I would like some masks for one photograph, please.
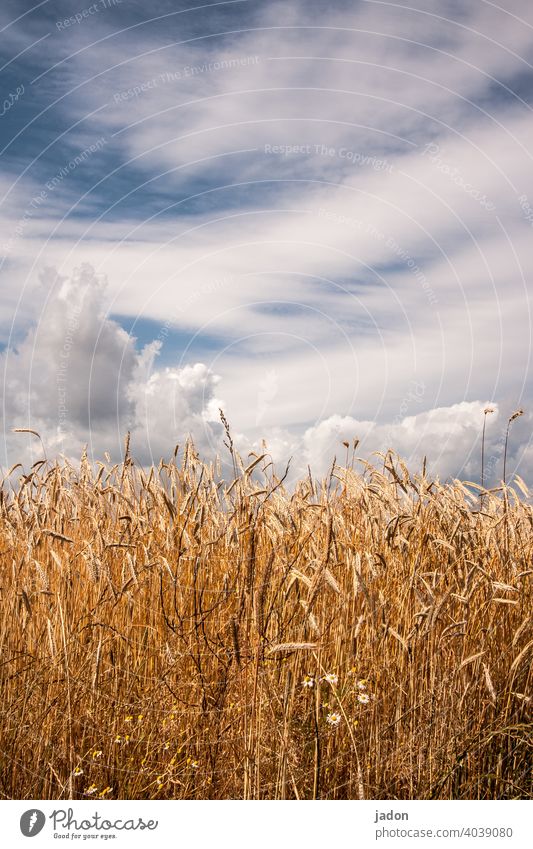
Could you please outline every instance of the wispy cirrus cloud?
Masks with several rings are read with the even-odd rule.
[[[290,4],[228,3],[195,10],[158,3],[149,16],[136,4],[124,3],[61,30],[53,17],[68,8],[47,8],[11,27],[17,50],[42,39],[14,68],[28,81],[28,97],[8,113],[14,132],[6,141],[3,225],[7,234],[54,175],[98,137],[106,140],[100,151],[71,172],[32,214],[4,257],[0,322],[5,344],[21,344],[29,325],[42,322],[43,291],[37,280],[43,267],[52,266],[68,278],[87,260],[109,280],[100,296],[99,320],[116,340],[121,327],[153,327],[158,357],[125,342],[127,371],[120,403],[104,402],[119,429],[134,403],[130,385],[140,356],[150,365],[154,408],[164,409],[165,368],[182,369],[203,362],[207,409],[215,392],[210,375],[217,374],[231,420],[251,445],[265,432],[288,450],[311,433],[325,459],[337,432],[374,422],[369,447],[386,437],[413,456],[418,449],[395,422],[413,380],[427,387],[413,433],[431,450],[437,412],[452,434],[454,420],[461,427],[458,455],[474,440],[476,405],[493,398],[504,411],[531,397],[529,374],[531,324],[526,281],[533,270],[525,199],[532,198],[530,81],[533,70],[533,18],[520,2],[507,2],[504,9],[481,1],[464,8],[455,3],[427,3],[419,10],[384,2]],[[110,438],[98,416],[91,425],[98,446]],[[463,462],[451,453],[439,461],[446,474]],[[16,380],[20,359],[5,360],[6,374]],[[524,432],[516,461],[527,454],[529,436]],[[176,426],[188,427],[185,401]],[[205,421],[205,407],[192,405],[195,414]],[[178,394],[186,389],[173,378]]]

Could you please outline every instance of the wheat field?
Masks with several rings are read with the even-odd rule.
[[[524,481],[490,491],[459,482],[443,485],[422,473],[412,475],[396,455],[377,456],[373,465],[349,458],[319,483],[310,476],[289,489],[264,455],[240,459],[229,442],[234,469],[225,481],[218,463],[203,463],[191,443],[149,472],[136,464],[127,449],[120,465],[38,461],[16,484],[5,481],[0,493],[1,798],[226,799],[505,799],[532,798],[531,660],[533,656],[532,583],[533,513]]]

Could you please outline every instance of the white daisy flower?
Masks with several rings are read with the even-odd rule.
[[[324,676],[322,680],[328,683],[333,686],[337,685],[338,681],[338,677],[339,676],[334,673],[329,673]]]
[[[340,714],[335,712],[332,712],[327,715],[327,723],[334,727],[336,727],[340,724],[341,718]]]
[[[314,685],[314,679],[311,675],[306,675],[303,680],[301,685],[305,688],[312,688]]]

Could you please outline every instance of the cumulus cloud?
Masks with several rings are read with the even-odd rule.
[[[334,414],[309,427],[300,437],[275,427],[265,434],[265,440],[252,446],[255,451],[269,451],[279,471],[291,457],[291,481],[306,474],[309,466],[315,476],[323,476],[330,470],[334,457],[341,466],[351,457],[355,441],[355,457],[372,462],[382,462],[376,455],[392,450],[402,458],[413,472],[420,471],[425,458],[428,473],[442,479],[457,478],[480,482],[483,411],[487,406],[487,402],[475,401],[455,404],[423,411],[410,415],[398,414],[394,420],[382,423]],[[493,413],[487,417],[484,460],[484,482],[486,486],[498,484],[502,479],[507,415],[496,404],[492,404]],[[507,477],[509,483],[517,472],[527,479],[533,469],[533,454],[529,439],[533,416],[528,412],[523,418],[518,420],[508,444]],[[421,396],[416,397],[417,390],[415,385],[408,400],[411,404],[420,402]],[[245,440],[241,438],[239,445],[244,450]]]
[[[157,340],[139,349],[135,339],[105,313],[106,281],[89,265],[83,265],[68,279],[50,269],[42,276],[41,285],[47,292],[39,319],[18,344],[2,353],[0,359],[4,380],[4,402],[2,412],[5,464],[20,459],[20,439],[7,436],[13,427],[28,427],[38,431],[51,454],[58,452],[78,457],[84,444],[89,444],[94,456],[101,456],[104,451],[115,452],[128,429],[132,435],[132,450],[143,464],[168,454],[176,443],[191,435],[200,447],[214,446],[219,428],[215,421],[217,402],[214,393],[218,378],[203,364],[157,369],[156,362],[161,345]]]
[[[215,393],[219,378],[211,372],[205,364],[199,363],[178,368],[153,369],[153,362],[146,369],[146,357],[141,357],[142,363],[128,387],[128,397],[133,407],[131,415],[132,425],[132,443],[136,454],[144,462],[151,462],[169,454],[176,444],[191,436],[197,448],[212,455],[218,451],[221,426],[219,420],[219,409],[222,402],[216,398]],[[149,348],[149,361],[158,353],[159,347],[157,343]]]
[[[39,432],[50,457],[59,452],[76,459],[86,444],[95,459],[107,451],[117,456],[126,431],[130,431],[132,453],[145,466],[169,456],[175,446],[191,436],[202,454],[211,459],[222,450],[218,392],[219,377],[205,363],[157,366],[163,342],[160,338],[142,346],[106,313],[106,280],[86,264],[68,278],[51,269],[41,276],[42,306],[39,320],[17,344],[0,354],[4,380],[3,429],[5,435],[3,465],[36,459],[32,438],[26,444],[20,435],[9,435],[13,427],[27,427]],[[243,455],[252,450],[269,452],[279,471],[292,458],[290,481],[307,473],[308,465],[316,476],[329,470],[334,456],[342,463],[346,452],[341,443],[359,440],[357,455],[371,459],[372,453],[392,448],[416,469],[427,456],[431,472],[443,478],[454,476],[479,479],[482,416],[486,401],[463,402],[424,410],[426,386],[423,381],[411,380],[394,416],[382,421],[337,414],[321,416],[308,428],[291,430],[273,424],[270,407],[276,404],[281,389],[278,372],[267,369],[256,385],[255,402],[251,402],[249,416],[264,441],[242,432],[235,433],[235,445]],[[492,483],[501,477],[506,416],[493,404],[495,412],[487,418],[485,480]],[[515,423],[508,467],[511,476],[521,461],[528,472],[533,465],[529,437],[532,416],[526,415]],[[226,411],[230,420],[240,419],[231,404]]]
[[[315,2],[310,25],[308,3],[223,4],[208,11],[176,9],[156,0],[145,19],[123,6],[61,33],[47,5],[10,27],[15,53],[35,41],[35,48],[23,57],[34,94],[57,98],[53,108],[33,117],[30,146],[24,133],[11,139],[3,159],[9,176],[1,176],[4,286],[0,287],[0,343],[16,328],[3,359],[6,375],[5,426],[38,421],[51,433],[58,425],[57,359],[83,286],[72,271],[88,259],[110,280],[107,289],[94,277],[68,362],[68,427],[97,450],[117,444],[130,428],[144,461],[168,452],[186,430],[212,450],[218,373],[230,421],[242,435],[243,450],[266,436],[276,456],[296,454],[321,470],[338,450],[339,437],[358,435],[367,451],[390,446],[418,461],[425,452],[439,474],[473,474],[479,451],[479,410],[485,397],[496,399],[502,413],[490,421],[494,475],[501,464],[500,432],[513,405],[531,406],[531,320],[527,281],[533,272],[530,81],[533,12],[519,0],[508,0],[505,9],[490,3],[425,2],[423,10],[374,2]],[[141,347],[121,329],[138,320],[173,323],[175,338]],[[36,203],[51,177],[100,135],[107,142]],[[514,425],[511,457],[530,468],[528,419]],[[33,283],[42,264],[51,264],[67,276],[37,288]],[[425,386],[423,397],[406,400],[414,382]],[[193,337],[199,353],[186,347]]]
[[[357,454],[368,458],[374,452],[383,452],[391,448],[401,455],[413,469],[420,469],[424,456],[428,459],[429,471],[442,477],[478,477],[480,440],[484,403],[477,402],[463,402],[446,407],[437,408],[400,418],[389,424],[378,424],[368,421],[359,421],[349,416],[333,416],[306,431],[303,438],[306,454],[313,466],[323,468],[334,453],[342,463],[343,456],[341,442],[360,439]],[[498,410],[495,406],[495,412],[487,424],[487,455],[492,456],[493,446],[496,442]]]

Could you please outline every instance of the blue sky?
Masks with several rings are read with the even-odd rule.
[[[488,431],[494,480],[500,472],[501,434],[509,415],[521,405],[527,412],[515,425],[511,467],[526,476],[533,471],[531,432],[531,321],[528,290],[532,271],[533,183],[532,154],[533,10],[525,0],[450,2],[238,2],[214,3],[64,2],[20,3],[2,4],[0,61],[5,99],[0,119],[2,244],[0,248],[0,354],[4,380],[1,465],[9,465],[30,448],[10,429],[30,426],[44,433],[47,448],[74,456],[86,442],[95,454],[117,451],[126,428],[142,462],[160,458],[189,432],[208,453],[219,449],[218,406],[224,406],[242,452],[258,449],[264,437],[279,463],[292,453],[319,470],[328,467],[342,440],[360,436],[365,453],[393,446],[416,465],[425,453],[438,474],[478,477],[481,410],[491,403]]]

